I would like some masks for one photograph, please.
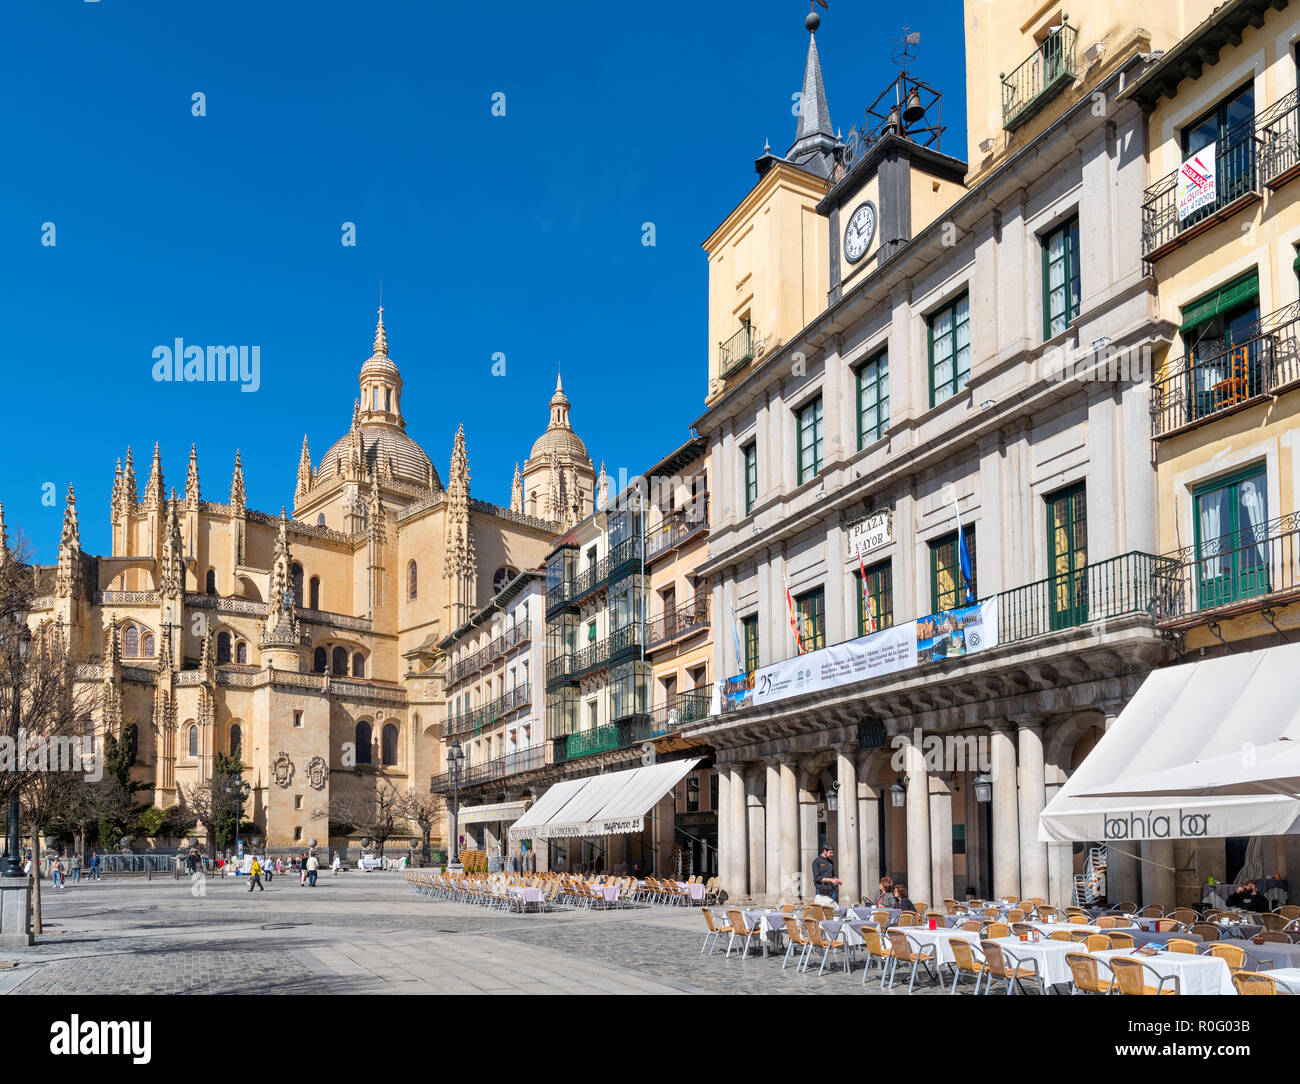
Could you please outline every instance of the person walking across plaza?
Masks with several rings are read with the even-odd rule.
[[[79,883],[81,878],[81,855],[79,851],[73,853],[70,860],[72,879],[74,883]]]
[[[275,870],[275,865],[274,860],[268,856],[263,866],[266,877],[266,884],[272,883]]]
[[[265,889],[261,881],[262,866],[255,855],[252,859],[250,871],[250,880],[248,890],[251,894],[255,887],[259,890],[264,891]]]
[[[812,877],[815,894],[815,902],[824,905],[833,905],[837,899],[838,887],[842,882],[835,875],[835,869],[833,861],[833,849],[829,843],[823,843],[820,856],[814,860],[812,867]]]
[[[96,850],[92,850],[88,870],[88,877],[92,877],[96,880],[100,880],[100,864],[98,854]]]
[[[307,859],[306,865],[308,881],[308,884],[311,888],[316,886],[319,864],[317,857],[313,852]]]
[[[57,854],[52,859],[50,865],[50,872],[52,887],[60,888],[64,886],[64,881],[62,863]]]
[[[307,876],[307,859],[305,854],[299,856],[298,865],[300,886],[305,885]]]
[[[340,871],[341,865],[340,859],[337,851],[334,851],[332,859],[331,866],[334,875],[337,876]]]

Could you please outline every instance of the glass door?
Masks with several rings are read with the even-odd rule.
[[[1227,480],[1203,488],[1195,495],[1197,572],[1199,609],[1212,608],[1268,593],[1270,589],[1267,548],[1267,483],[1265,468],[1253,467]]]
[[[1086,498],[1084,484],[1079,484],[1047,498],[1051,615],[1051,629],[1061,629],[1085,623],[1088,619]]]

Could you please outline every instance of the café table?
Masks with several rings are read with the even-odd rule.
[[[535,905],[540,907],[543,901],[543,894],[540,889],[515,886],[507,886],[506,891],[509,896],[520,901],[525,910],[530,906]]]
[[[955,960],[950,944],[955,940],[963,940],[978,948],[980,937],[979,932],[948,929],[939,929],[931,930],[926,926],[911,926],[907,927],[890,927],[896,929],[908,936],[909,944],[913,949],[934,946],[936,959],[939,964],[954,964]]]
[[[782,910],[744,909],[743,913],[747,927],[756,928],[759,932],[763,957],[767,956],[770,948],[780,948],[780,939],[786,932],[784,921],[787,916]]]
[[[1279,991],[1284,991],[1294,995],[1300,995],[1300,967],[1290,967],[1286,968],[1277,968],[1263,972],[1277,983]]]
[[[1167,931],[1153,931],[1134,928],[1120,928],[1112,931],[1101,931],[1106,932],[1126,933],[1133,937],[1135,944],[1140,947],[1146,944],[1152,944],[1165,945],[1171,937],[1200,943],[1204,940],[1199,935],[1185,932]]]
[[[1037,941],[1022,941],[1015,936],[993,939],[992,943],[997,944],[1022,961],[1033,960],[1046,988],[1058,984],[1068,984],[1072,982],[1072,976],[1065,958],[1067,953],[1083,951],[1078,943],[1059,941],[1047,938]]]
[[[693,883],[675,882],[679,891],[687,893],[693,902],[702,902],[705,897],[705,885],[702,883]]]
[[[1265,967],[1272,966],[1268,973],[1272,974],[1274,970],[1293,969],[1300,969],[1300,945],[1275,942],[1266,942],[1259,944],[1250,941],[1241,943],[1242,948]],[[1248,959],[1247,966],[1252,967]]]
[[[1152,976],[1167,977],[1172,975],[1178,977],[1180,994],[1188,995],[1235,994],[1235,989],[1231,980],[1231,973],[1227,963],[1221,958],[1174,952],[1162,952],[1149,956],[1136,953],[1132,950],[1101,950],[1091,954],[1109,966],[1111,959],[1118,956],[1128,956],[1138,959],[1152,970],[1144,974],[1147,985],[1156,985],[1157,981]]]

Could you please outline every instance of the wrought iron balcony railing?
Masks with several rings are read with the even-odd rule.
[[[1300,172],[1300,132],[1297,127],[1297,92],[1292,91],[1260,114],[1223,132],[1214,146],[1215,168],[1215,193],[1212,201],[1180,218],[1178,211],[1178,182],[1181,166],[1149,186],[1144,192],[1142,250],[1144,259],[1157,260],[1223,219],[1261,198],[1261,185],[1277,188]]]
[[[1189,353],[1167,362],[1161,375],[1153,381],[1150,398],[1153,439],[1158,439],[1211,416],[1223,413],[1300,381],[1300,342],[1296,333],[1300,324],[1300,303],[1294,303],[1261,318],[1256,324],[1234,330],[1230,339],[1201,340]]]
[[[647,530],[645,558],[648,562],[659,554],[668,550],[700,531],[708,528],[708,501],[706,497],[685,507],[667,514],[657,526]]]
[[[753,326],[746,323],[726,341],[719,344],[719,375],[723,378],[729,377],[754,359]]]
[[[463,768],[459,786],[463,788],[539,769],[551,763],[551,743],[544,743]],[[451,773],[441,773],[431,776],[430,793],[446,793],[453,789]]]
[[[665,703],[657,706],[651,711],[652,734],[656,736],[668,733],[708,716],[711,709],[712,689],[709,685],[677,694]]]
[[[529,638],[529,623],[527,619],[492,640],[477,651],[453,664],[447,671],[444,681],[446,686],[450,686],[481,670]]]
[[[465,712],[453,713],[449,708],[443,733],[449,737],[480,730],[499,721],[502,717],[510,713],[527,707],[531,704],[529,683],[525,683],[514,687],[491,701]]]
[[[1300,512],[1264,522],[1184,548],[1166,556],[1160,566],[1155,595],[1157,623],[1167,628],[1185,627],[1292,598],[1300,597]]]
[[[669,611],[657,615],[650,620],[647,633],[646,646],[650,647],[666,642],[686,633],[709,627],[710,621],[710,611],[709,600],[706,595],[698,595],[690,601]]]
[[[603,726],[569,735],[565,738],[556,740],[565,743],[565,759],[573,759],[619,748],[617,727],[613,724]]]
[[[1062,25],[1047,36],[1030,56],[1008,75],[1001,73],[1003,120],[1004,130],[1013,130],[1024,124],[1064,87],[1072,83],[1077,76],[1075,52],[1078,31],[1063,20]]]

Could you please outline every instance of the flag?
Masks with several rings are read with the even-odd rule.
[[[954,510],[957,526],[957,557],[964,588],[965,600],[968,604],[974,602],[971,586],[972,574],[971,564],[965,540],[957,498],[955,493],[953,497]]]
[[[868,582],[860,549],[858,555],[859,559],[861,588],[863,596],[864,610],[866,617],[866,633],[871,634],[877,631],[876,623],[871,596],[868,587]]]
[[[794,605],[788,582],[783,573],[783,580],[788,608],[790,622],[796,646],[797,652],[800,656],[804,653]]]
[[[742,649],[742,643],[740,629],[740,625],[734,610],[734,606],[729,607],[731,614],[733,639],[738,671],[744,671],[747,663]]]

